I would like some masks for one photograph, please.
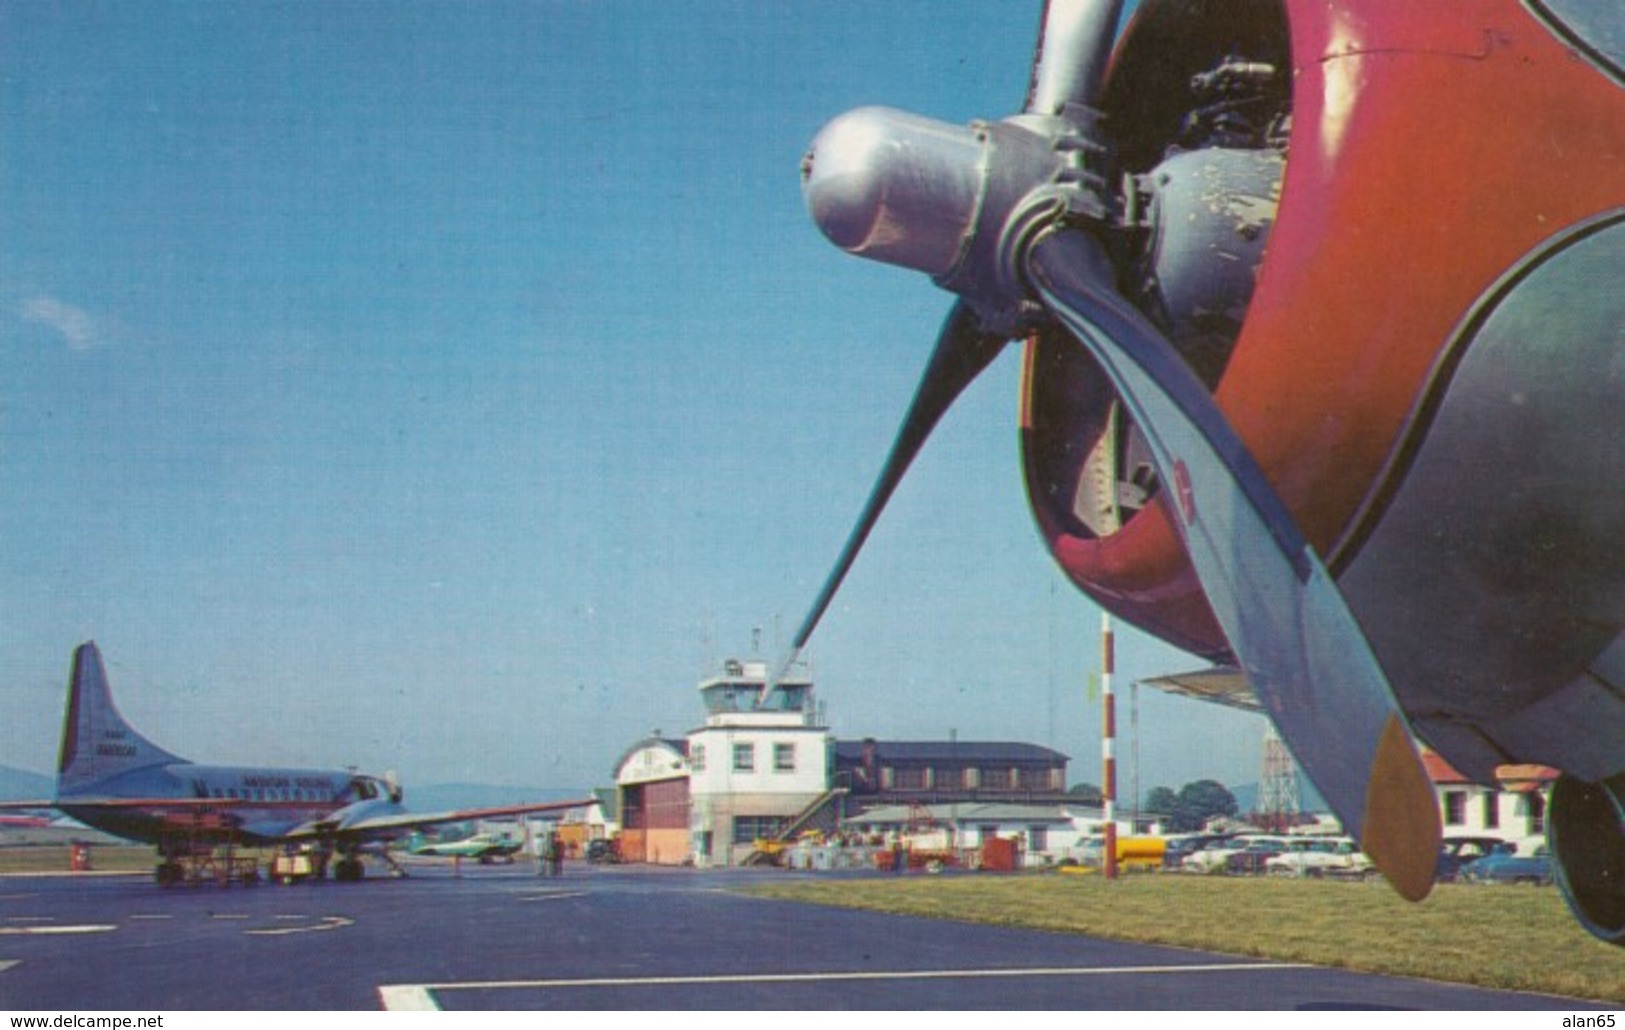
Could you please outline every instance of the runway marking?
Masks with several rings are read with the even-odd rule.
[[[247,920],[251,917],[247,914],[221,913],[215,913],[210,915],[210,919],[224,921]]]
[[[12,922],[54,922],[57,917],[51,916],[8,916],[5,921]]]
[[[991,969],[873,971],[769,974],[724,974],[705,976],[684,976],[448,982],[444,983],[380,985],[377,990],[386,1011],[395,1003],[418,1006],[401,1010],[424,1010],[423,1005],[438,1009],[435,992],[462,990],[545,989],[747,984],[1016,978],[1247,972],[1312,969],[1312,964],[1264,962],[1154,966],[1054,967]]]
[[[20,964],[20,960],[0,960],[0,974]]]
[[[561,900],[588,896],[588,892],[580,891],[578,892],[560,892],[517,896],[514,900],[524,902]]]
[[[440,1007],[430,990],[426,987],[415,985],[386,985],[378,988],[382,1006],[385,1011],[440,1011]]]
[[[346,917],[334,916],[321,917],[320,922],[315,925],[251,930],[245,931],[245,935],[272,936],[279,936],[303,933],[330,931],[352,925],[355,921]]]
[[[45,926],[21,927],[0,927],[0,935],[57,935],[111,932],[118,928],[114,925],[96,924],[94,925]]]
[[[171,920],[175,917],[171,914],[133,914],[128,917],[131,921],[150,921]]]

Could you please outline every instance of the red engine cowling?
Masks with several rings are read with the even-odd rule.
[[[1599,885],[1595,869],[1625,869],[1620,819],[1625,788],[1625,454],[1625,298],[1617,286],[1625,272],[1625,13],[1617,5],[1566,0],[1414,4],[1393,0],[1298,3],[1149,0],[1116,46],[1102,104],[1131,193],[1129,232],[1117,257],[1124,288],[1184,352],[1336,578],[1416,732],[1460,769],[1487,783],[1503,762],[1543,762],[1571,776],[1553,804],[1574,869],[1564,888],[1589,929],[1613,940],[1625,935],[1625,885]],[[1174,644],[1222,663],[1231,657],[1170,522],[1154,473],[1104,377],[1077,348],[1043,333],[1028,342],[1022,416],[1025,474],[1036,522],[1058,563],[1079,586],[1116,614]]]

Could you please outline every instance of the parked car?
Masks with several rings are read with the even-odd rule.
[[[615,841],[600,839],[595,839],[587,842],[585,850],[585,857],[588,862],[594,864],[613,864],[619,862],[619,856]]]
[[[1461,875],[1467,882],[1480,883],[1550,884],[1553,880],[1548,847],[1543,843],[1521,849],[1511,844],[1503,845],[1494,852],[1472,862],[1463,868]]]
[[[1267,861],[1283,854],[1293,846],[1293,842],[1283,838],[1259,838],[1249,842],[1246,847],[1231,853],[1225,860],[1225,871],[1232,875],[1257,875],[1265,871]]]
[[[1277,836],[1255,835],[1234,837],[1226,841],[1218,842],[1213,846],[1196,851],[1186,856],[1180,866],[1182,872],[1215,873],[1228,871],[1229,858],[1234,854],[1244,850],[1253,844],[1268,841],[1279,841],[1283,839]]]
[[[1199,851],[1227,846],[1231,838],[1230,834],[1188,834],[1166,837],[1166,848],[1163,858],[1164,869],[1178,870],[1186,858]]]
[[[1266,863],[1266,873],[1300,877],[1339,877],[1362,878],[1375,874],[1375,866],[1350,837],[1335,838],[1313,838],[1298,847],[1271,858]]]
[[[1495,851],[1508,843],[1503,838],[1484,836],[1448,836],[1442,841],[1435,877],[1439,882],[1454,882],[1458,880],[1467,865]]]

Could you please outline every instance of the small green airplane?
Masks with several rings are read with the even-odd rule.
[[[465,858],[474,858],[484,865],[499,861],[512,862],[515,854],[521,850],[523,841],[501,834],[479,833],[462,839],[451,841],[429,841],[416,834],[408,845],[408,852],[413,855]]]

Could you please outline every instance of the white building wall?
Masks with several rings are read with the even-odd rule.
[[[1461,835],[1500,837],[1509,841],[1544,839],[1548,788],[1520,791],[1506,791],[1469,783],[1447,783],[1437,785],[1443,831],[1446,836]]]
[[[736,820],[743,818],[793,818],[828,790],[828,768],[831,734],[824,728],[807,726],[799,717],[790,722],[784,715],[732,713],[712,718],[711,724],[688,734],[691,810],[691,837],[696,845],[692,860],[699,866],[739,863],[751,852],[751,844],[734,842]],[[741,750],[749,756],[748,768],[739,758]]]

